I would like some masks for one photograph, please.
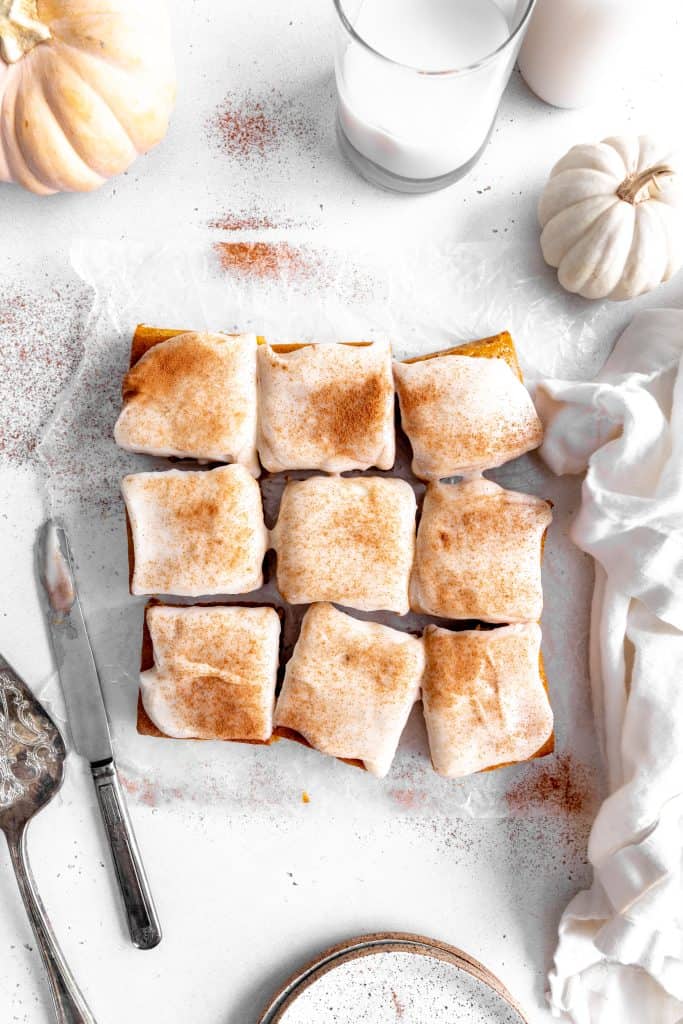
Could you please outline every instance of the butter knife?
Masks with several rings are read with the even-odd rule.
[[[132,942],[139,949],[153,949],[161,940],[162,935],[157,915],[117,772],[101,685],[77,591],[70,546],[64,527],[52,520],[47,520],[41,532],[38,551],[40,576],[47,595],[47,616],[73,743],[76,749],[89,763],[122,897]]]

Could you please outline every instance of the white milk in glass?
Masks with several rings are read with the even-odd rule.
[[[477,63],[501,47],[510,37],[510,25],[495,0],[363,0],[349,20],[360,37],[386,61],[347,36],[337,56],[340,123],[349,142],[365,157],[396,175],[413,179],[429,179],[448,174],[473,160],[486,141],[509,71],[512,57],[488,62],[474,70],[448,74],[419,74],[423,72],[453,72]]]

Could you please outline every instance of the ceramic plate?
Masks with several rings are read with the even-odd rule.
[[[289,979],[277,994],[260,1019],[260,1024],[380,1024],[528,1024],[521,1009],[499,980],[480,963],[461,950],[421,936],[399,933],[384,933],[353,939],[328,950]]]

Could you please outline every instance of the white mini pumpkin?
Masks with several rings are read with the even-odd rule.
[[[563,287],[586,298],[629,299],[652,289],[672,276],[683,263],[683,208],[678,159],[667,149],[648,136],[608,138],[598,144],[574,146],[554,167],[539,202],[539,217],[542,228],[541,245],[545,262],[558,269],[558,278]]]
[[[38,194],[96,189],[110,177],[126,170],[137,156],[157,144],[165,135],[175,96],[175,79],[168,18],[164,0],[0,0],[0,181],[13,181]]]

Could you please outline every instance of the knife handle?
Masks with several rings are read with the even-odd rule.
[[[110,761],[103,764],[90,765],[102,816],[105,825],[133,944],[140,949],[153,949],[161,940],[162,935],[155,907],[153,901],[114,762]]]

